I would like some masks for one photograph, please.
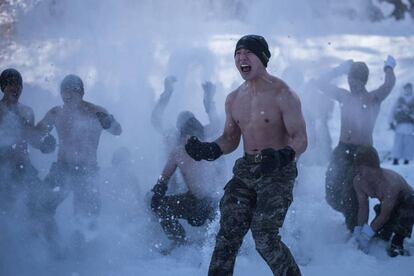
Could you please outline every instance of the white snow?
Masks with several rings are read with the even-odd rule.
[[[133,169],[139,179],[137,190],[130,189],[130,193],[139,193],[139,203],[130,195],[115,201],[108,194],[121,195],[122,178],[118,183],[102,180],[103,211],[99,221],[97,236],[91,238],[82,256],[70,255],[68,259],[57,261],[49,258],[45,242],[27,234],[18,209],[12,218],[0,217],[0,275],[114,275],[183,276],[206,275],[218,226],[217,220],[209,226],[193,229],[186,225],[189,237],[194,243],[176,250],[169,256],[162,256],[155,247],[167,241],[156,220],[148,210],[148,192],[155,183],[165,161],[161,139],[150,126],[149,114],[155,99],[162,91],[163,78],[170,73],[178,77],[176,91],[166,113],[166,123],[173,125],[180,110],[189,109],[205,122],[207,118],[203,111],[201,82],[211,80],[218,83],[216,102],[219,112],[224,115],[224,97],[242,81],[233,65],[234,43],[241,34],[258,33],[266,37],[272,49],[272,56],[269,66],[270,72],[279,75],[289,65],[294,64],[306,69],[306,77],[312,77],[345,59],[364,60],[370,68],[369,89],[377,87],[383,79],[382,62],[389,53],[397,59],[397,84],[392,94],[383,104],[374,133],[374,144],[380,153],[391,149],[393,133],[387,129],[389,112],[405,81],[414,81],[414,22],[410,19],[398,23],[390,19],[373,24],[361,18],[360,1],[353,0],[346,4],[334,4],[342,1],[314,0],[281,1],[259,0],[250,5],[248,0],[210,1],[191,1],[187,0],[167,1],[102,1],[61,0],[55,5],[50,16],[46,0],[40,2],[20,17],[15,38],[4,50],[9,54],[0,57],[0,69],[12,66],[20,70],[26,83],[21,100],[34,108],[37,122],[52,106],[60,103],[58,85],[65,74],[78,73],[84,80],[86,88],[86,99],[104,106],[114,114],[123,126],[124,132],[120,138],[103,134],[99,151],[100,170],[110,174],[109,160],[113,151],[120,146],[128,146],[134,158]],[[374,243],[371,254],[367,255],[358,250],[347,232],[341,215],[330,208],[324,200],[324,176],[326,167],[302,165],[294,193],[294,201],[289,210],[281,235],[300,265],[303,275],[338,276],[414,275],[414,256],[389,258],[384,251],[385,243]],[[271,275],[271,271],[255,250],[252,235],[248,233],[237,259],[234,276]],[[71,232],[74,228],[71,196],[58,209],[57,218],[64,242],[70,244]],[[32,161],[44,177],[56,155],[43,155],[32,149]],[[396,170],[414,186],[414,165],[391,166],[388,160],[383,166]],[[339,116],[337,106],[329,125],[334,143],[338,142]],[[229,176],[234,159],[242,154],[240,150],[227,158]],[[414,239],[405,240],[406,247],[414,254]],[[349,9],[344,13],[344,7],[359,12],[349,20]],[[337,82],[345,87],[345,77]],[[382,10],[389,10],[383,3]]]

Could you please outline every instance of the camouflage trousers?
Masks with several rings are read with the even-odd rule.
[[[234,176],[225,187],[225,192],[220,202],[221,217],[220,222],[220,229],[216,237],[216,243],[209,269],[208,276],[227,276],[233,274],[236,257],[245,235],[250,228],[256,245],[256,249],[269,266],[274,275],[287,275],[291,276],[302,275],[289,249],[281,240],[279,233],[279,229],[283,224],[288,209],[293,199],[292,192],[295,179],[297,175],[296,164],[292,162],[283,168],[277,169],[269,175],[256,175],[257,167],[261,164],[254,161],[253,155],[245,155],[245,157],[237,160],[233,170]]]
[[[32,207],[35,201],[35,196],[37,191],[41,186],[41,181],[38,177],[38,172],[32,164],[28,161],[15,163],[0,157],[0,212],[9,212],[14,206],[19,197],[23,198],[24,203],[30,213]]]
[[[393,232],[394,233],[407,238],[411,237],[414,220],[414,194],[410,194],[402,198],[398,204],[394,209],[389,219],[378,232],[378,235],[385,239],[385,240],[389,240]],[[381,204],[377,204],[374,208],[377,216],[381,213]]]
[[[73,202],[75,218],[78,226],[92,230],[96,228],[97,224],[97,218],[100,212],[101,206],[99,188],[96,182],[98,170],[97,166],[87,166],[89,167],[71,165],[54,162],[49,172],[44,181],[42,188],[38,191],[37,202],[35,212],[47,239],[56,241],[58,233],[55,217],[56,211],[60,204],[73,192]]]
[[[154,195],[151,203],[151,207],[159,219],[161,226],[169,239],[180,242],[184,241],[186,237],[185,231],[182,225],[180,224],[179,219],[186,219],[190,225],[198,227],[204,225],[207,220],[211,220],[214,218],[217,202],[212,199],[208,198],[199,199],[189,192],[185,193],[160,197]]]
[[[347,144],[340,142],[333,152],[326,174],[325,184],[326,198],[328,204],[335,210],[340,212],[344,215],[347,228],[352,232],[357,223],[358,203],[355,191],[353,187],[353,180],[356,174],[355,159],[357,150],[364,146],[349,144]]]

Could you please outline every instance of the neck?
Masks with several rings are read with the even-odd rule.
[[[360,86],[362,87],[356,87],[352,89],[351,87],[350,92],[355,95],[359,95],[363,94],[367,92],[364,86]]]
[[[254,78],[250,79],[245,82],[246,86],[250,88],[249,91],[252,91],[253,94],[256,94],[263,90],[262,88],[273,82],[272,81],[271,77],[267,72],[267,71],[262,72],[264,73],[259,74]]]
[[[4,96],[1,101],[3,103],[7,106],[10,106],[17,105],[18,102],[19,101],[14,98],[11,98]]]

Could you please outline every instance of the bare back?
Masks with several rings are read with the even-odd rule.
[[[373,145],[373,132],[380,109],[381,102],[377,100],[369,93],[364,93],[359,95],[355,95],[348,92],[342,97],[342,101],[340,102],[341,114],[341,124],[340,141],[346,143],[361,145]]]
[[[292,138],[296,135],[301,137],[306,140],[306,134],[305,125],[301,111],[300,104],[297,96],[289,89],[287,85],[277,78],[269,75],[269,79],[263,79],[260,86],[251,87],[247,81],[242,85],[228,97],[229,103],[228,105],[229,109],[228,115],[234,123],[240,130],[243,139],[245,152],[251,154],[255,154],[266,148],[280,149],[290,144]],[[294,149],[300,154],[302,149]]]
[[[391,170],[385,169],[380,169],[378,170],[372,170],[364,173],[363,177],[368,180],[361,182],[360,190],[366,193],[369,197],[376,198],[381,202],[389,198],[393,198],[397,199],[401,196],[413,193],[413,188],[409,186],[409,185],[402,176],[395,172]]]

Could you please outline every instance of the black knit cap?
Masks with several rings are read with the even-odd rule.
[[[257,35],[246,35],[239,39],[239,40],[236,45],[235,52],[234,54],[240,49],[244,48],[249,50],[255,54],[261,61],[266,68],[271,55],[268,45],[264,37]]]
[[[7,85],[17,85],[22,86],[22,77],[20,73],[15,69],[11,68],[7,69],[6,69],[1,73],[0,78],[0,88],[3,92]]]

